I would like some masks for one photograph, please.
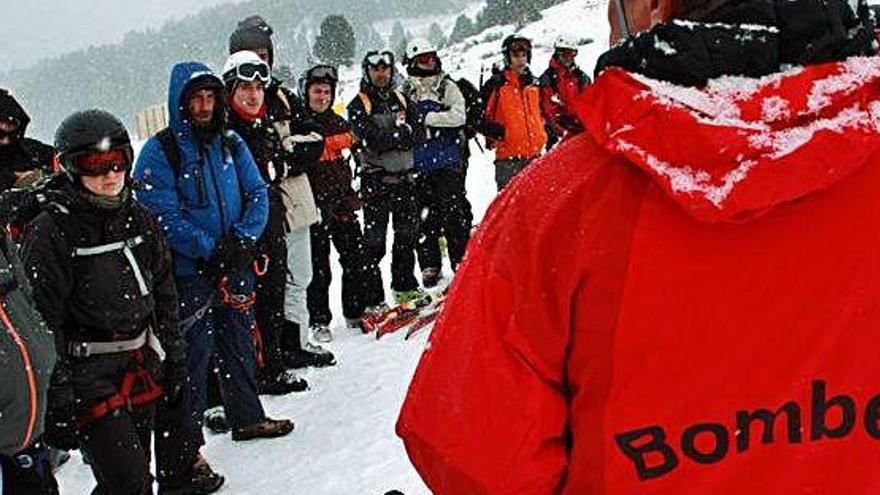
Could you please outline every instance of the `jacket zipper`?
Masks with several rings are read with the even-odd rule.
[[[221,223],[221,231],[224,236],[226,235],[226,215],[224,207],[223,197],[217,180],[217,175],[215,170],[209,166],[212,181],[217,199],[218,207]],[[206,159],[206,163],[210,165],[210,152],[206,147],[204,151]],[[222,161],[220,167],[224,165]]]
[[[29,408],[27,429],[22,443],[19,449],[23,449],[29,445],[32,437],[37,417],[38,405],[38,394],[34,368],[28,351],[17,330],[12,323],[4,307],[5,302],[0,298],[0,318],[10,333],[21,354],[27,377],[29,396]]]

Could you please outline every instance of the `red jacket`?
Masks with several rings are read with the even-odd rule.
[[[591,80],[578,66],[566,67],[559,62],[556,57],[552,57],[546,70],[539,79],[541,109],[545,119],[552,127],[555,133],[560,136],[573,135],[583,131],[581,123],[575,113],[575,104],[586,86]]]
[[[876,358],[880,329],[880,57],[810,67],[758,80],[731,78],[701,90],[679,88],[609,68],[579,100],[579,114],[588,131],[568,141],[525,171],[493,204],[470,248],[413,380],[397,425],[412,462],[436,494],[880,494],[880,369]]]

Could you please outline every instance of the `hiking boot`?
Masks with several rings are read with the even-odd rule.
[[[288,368],[299,369],[310,367],[325,367],[332,366],[336,364],[335,356],[329,351],[315,344],[307,343],[302,348],[287,352],[284,355],[285,364]]]
[[[225,411],[221,405],[216,407],[212,408],[205,411],[203,417],[205,426],[212,432],[216,434],[223,434],[229,432],[230,428],[226,418]]]
[[[311,326],[312,335],[315,341],[322,343],[327,343],[332,341],[332,333],[328,325],[322,324],[317,324]]]
[[[258,393],[261,395],[284,395],[294,392],[301,392],[308,389],[308,384],[306,380],[297,376],[292,370],[286,370],[270,378],[261,378],[258,383]]]
[[[421,288],[416,289],[407,291],[393,291],[393,297],[396,304],[400,305],[426,297],[427,293]]]
[[[158,492],[158,495],[198,495],[214,493],[224,484],[225,478],[214,471],[203,457],[200,454],[197,460],[193,467],[188,479],[182,485],[169,487],[160,484]]]
[[[260,438],[274,438],[284,436],[290,433],[294,428],[294,423],[289,420],[277,420],[266,417],[256,423],[237,429],[232,432],[232,439],[235,441],[245,441]]]
[[[422,283],[424,288],[432,288],[436,287],[439,281],[442,277],[442,273],[440,268],[436,268],[430,267],[422,270]]]

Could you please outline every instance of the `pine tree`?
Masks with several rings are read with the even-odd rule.
[[[405,53],[407,43],[411,37],[405,30],[401,22],[397,21],[393,26],[391,35],[389,41],[389,47],[397,59],[402,59],[402,57]]]
[[[328,64],[336,66],[341,65],[350,65],[354,57],[355,43],[355,36],[354,31],[343,15],[331,15],[324,18],[320,26],[320,33],[316,38],[314,46],[314,54],[316,59]]]
[[[447,40],[445,34],[441,28],[438,23],[435,22],[430,25],[428,36],[428,39],[435,47],[440,48],[446,45]]]
[[[466,38],[476,33],[476,27],[472,20],[467,15],[463,14],[457,18],[454,26],[449,38],[449,43],[457,43],[462,41]]]

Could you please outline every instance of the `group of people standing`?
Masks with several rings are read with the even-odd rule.
[[[342,268],[342,308],[347,328],[360,329],[364,320],[388,310],[379,263],[385,255],[389,221],[393,227],[390,287],[396,304],[418,298],[442,279],[441,237],[445,238],[453,271],[463,259],[473,221],[465,185],[470,138],[481,132],[496,151],[496,178],[499,191],[546,147],[549,133],[561,138],[580,129],[564,106],[576,48],[558,46],[545,92],[527,70],[532,51],[529,40],[514,35],[504,41],[505,66],[481,90],[444,72],[437,48],[418,38],[409,43],[403,62],[407,77],[400,76],[393,53],[373,50],[363,58],[360,90],[347,106],[348,120],[334,111],[339,79],[336,67],[317,63],[302,74],[296,92],[271,75],[275,57],[271,26],[258,15],[242,20],[229,39],[229,56],[219,76],[203,63],[185,62],[172,67],[168,95],[169,126],[147,141],[136,158],[128,132],[119,119],[103,110],[78,111],[63,122],[56,133],[55,149],[24,137],[29,117],[8,92],[0,93],[0,169],[3,188],[17,192],[2,202],[10,242],[19,243],[25,279],[19,280],[38,317],[32,334],[54,335],[54,347],[34,369],[33,385],[49,382],[48,395],[36,393],[27,405],[32,420],[25,440],[3,451],[4,484],[17,493],[58,493],[52,474],[52,453],[81,449],[97,480],[96,494],[152,494],[151,445],[155,442],[159,494],[213,493],[225,482],[201,454],[206,409],[219,403],[222,413],[211,429],[230,432],[234,441],[285,436],[295,428],[292,420],[268,418],[258,396],[304,391],[309,385],[295,374],[296,368],[334,366],[335,356],[319,344],[332,341],[329,293],[331,244],[337,250]],[[422,284],[413,274],[418,259]]]

